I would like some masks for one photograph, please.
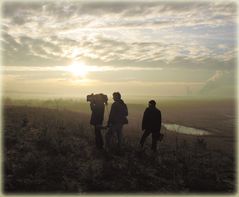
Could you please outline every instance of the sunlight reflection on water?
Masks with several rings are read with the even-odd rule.
[[[163,124],[164,127],[168,130],[176,132],[183,134],[194,135],[202,136],[203,135],[211,135],[211,133],[205,130],[193,128],[191,127],[186,127],[181,125],[175,124]]]

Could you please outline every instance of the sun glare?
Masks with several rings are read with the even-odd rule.
[[[85,77],[89,71],[87,66],[84,64],[79,62],[75,62],[68,67],[68,71],[72,73],[72,74],[76,76]]]

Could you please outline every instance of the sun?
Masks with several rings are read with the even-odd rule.
[[[89,70],[87,66],[83,63],[79,62],[76,62],[72,63],[70,66],[69,65],[67,70],[73,74],[73,75],[81,77],[84,77],[88,74]]]

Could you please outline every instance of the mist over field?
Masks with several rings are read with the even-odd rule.
[[[161,110],[162,114],[163,122],[168,123],[174,123],[181,124],[185,126],[190,126],[203,129],[210,130],[217,133],[223,133],[226,135],[234,135],[235,123],[236,119],[236,100],[231,98],[219,98],[211,97],[213,98],[193,97],[169,97],[151,98],[146,96],[136,99],[124,99],[128,106],[129,110],[129,119],[133,121],[129,121],[129,126],[134,126],[140,129],[142,118],[144,111],[148,105],[148,101],[151,99],[155,99],[157,103],[157,107]],[[89,104],[86,100],[86,98],[74,99],[76,98],[68,99],[61,98],[55,99],[17,99],[5,98],[3,103],[6,105],[14,105],[21,106],[36,107],[49,108],[57,110],[69,110],[85,114],[90,118],[91,112]],[[105,107],[104,124],[107,124],[108,117],[111,106],[113,99],[109,97],[109,104]],[[227,129],[225,132],[225,127]]]

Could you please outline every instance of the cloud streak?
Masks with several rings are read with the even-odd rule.
[[[64,66],[45,67],[38,67],[20,66],[11,66],[9,67],[3,67],[3,71],[8,72],[32,72],[32,71],[36,72],[41,71],[39,72],[44,72],[53,71],[51,72],[60,71],[68,71],[68,67]],[[100,67],[96,66],[87,66],[87,70],[90,72],[98,72],[117,71],[158,71],[163,70],[162,68],[146,67],[118,67],[104,66]]]
[[[60,58],[60,60],[72,58],[72,50],[78,51],[75,55],[83,56],[108,62],[112,60],[131,60],[140,61],[149,60],[154,61],[163,59],[167,62],[182,56],[191,59],[214,57],[224,60],[232,59],[233,47],[230,47],[219,54],[216,48],[210,49],[204,42],[198,42],[190,36],[195,34],[194,28],[200,28],[206,33],[200,35],[202,40],[209,37],[215,39],[225,26],[235,25],[236,10],[234,3],[176,3],[154,2],[146,3],[140,2],[136,3],[124,2],[86,2],[51,3],[17,3],[15,2],[5,3],[3,7],[3,21],[4,37],[7,42],[6,47],[15,43],[15,52],[14,56],[23,56],[23,54],[18,54],[17,51],[23,51],[35,57],[41,57],[45,65],[44,59],[56,59]],[[211,31],[216,28],[220,31]],[[190,28],[184,30],[181,28]],[[219,43],[226,45],[226,43]],[[5,59],[12,59],[8,57]]]
[[[40,38],[35,39],[24,36],[15,38],[11,35],[4,33],[4,49],[3,53],[5,66],[46,66],[69,65],[71,61],[76,60],[85,62],[90,65],[106,66],[125,67],[129,66],[142,67],[148,66],[155,67],[194,67],[209,68],[209,64],[211,68],[218,67],[216,68],[224,67],[228,68],[233,67],[236,54],[235,49],[229,48],[220,52],[215,51],[196,42],[189,43],[173,42],[167,42],[163,41],[157,42],[125,42],[98,36],[92,38],[84,37],[80,40],[76,40],[65,38],[49,37],[47,41]]]
[[[63,25],[63,29],[77,24],[81,28],[121,28],[119,27],[128,28],[133,28],[135,27],[144,28],[148,26],[153,27],[168,27],[173,25],[178,26],[213,25],[215,26],[224,24],[235,20],[236,7],[234,3],[212,3],[207,2],[197,3],[192,3],[154,2],[88,2],[85,1],[81,2],[53,3],[5,3],[3,12],[6,17],[11,18],[12,24],[21,24],[31,23],[46,25],[55,24],[54,27],[57,27],[59,23]],[[43,19],[52,19],[47,21]],[[14,13],[13,16],[9,13]]]

